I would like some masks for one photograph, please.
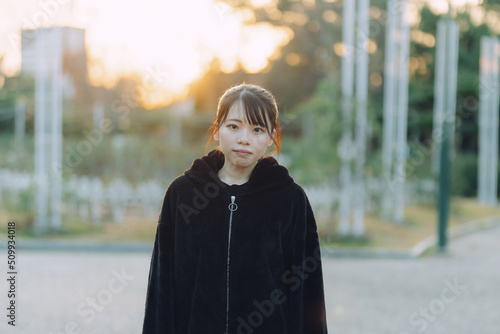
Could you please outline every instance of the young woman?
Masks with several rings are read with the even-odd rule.
[[[281,134],[275,98],[266,89],[253,85],[243,84],[231,88],[221,97],[208,145],[215,140],[220,146],[200,159],[195,160],[190,169],[173,181],[166,192],[158,222],[149,276],[143,333],[182,334],[214,333],[221,334],[259,333],[280,334],[327,334],[321,259],[315,219],[305,192],[289,175],[288,170],[267,153],[271,147],[279,154]]]

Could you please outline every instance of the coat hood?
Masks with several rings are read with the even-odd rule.
[[[242,188],[242,195],[247,195],[266,192],[289,185],[294,182],[293,178],[289,175],[287,168],[279,164],[277,160],[272,155],[259,160],[251,174],[249,180]],[[224,164],[225,158],[222,151],[216,149],[209,152],[207,155],[195,160],[189,170],[185,171],[185,175],[191,179],[196,183],[205,184],[209,182],[213,182],[215,177],[221,182],[216,173],[221,169]]]

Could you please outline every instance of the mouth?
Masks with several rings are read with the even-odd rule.
[[[244,150],[232,150],[237,154],[243,156],[247,156],[251,154],[251,152]]]

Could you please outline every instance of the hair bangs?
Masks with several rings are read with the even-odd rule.
[[[266,106],[263,101],[253,94],[243,92],[240,97],[240,102],[243,108],[245,115],[245,117],[249,124],[261,126],[268,130],[266,131],[270,134],[272,127],[270,121],[266,115]]]

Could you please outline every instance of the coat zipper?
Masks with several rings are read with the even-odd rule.
[[[229,334],[229,277],[230,255],[230,246],[231,238],[232,222],[233,212],[237,210],[238,206],[235,202],[235,196],[231,196],[231,203],[227,206],[230,211],[229,227],[228,236],[227,262],[227,280],[226,291],[227,295],[226,302],[226,334]]]

